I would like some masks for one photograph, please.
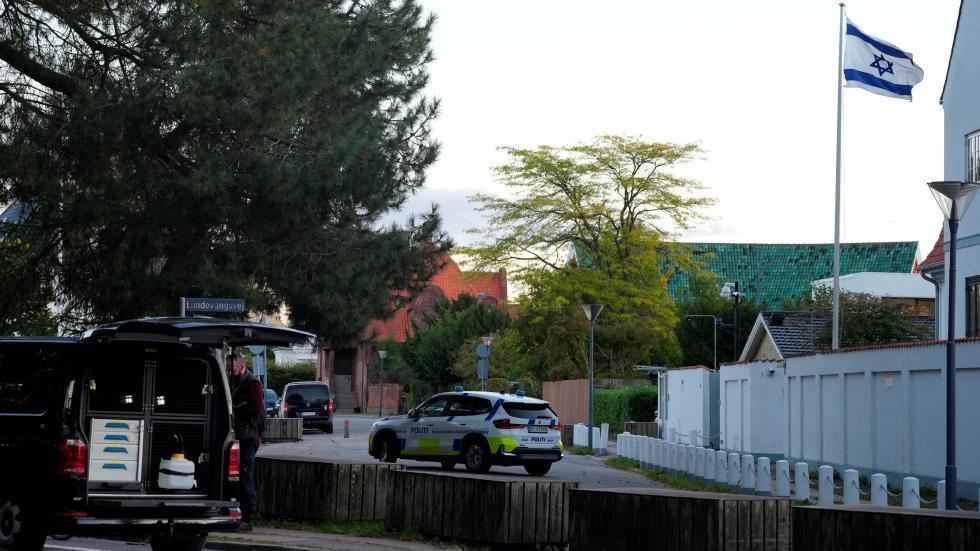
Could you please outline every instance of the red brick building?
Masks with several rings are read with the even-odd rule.
[[[358,347],[334,349],[328,345],[320,350],[318,356],[318,378],[328,382],[336,395],[336,408],[341,411],[351,411],[355,408],[378,408],[378,388],[367,389],[367,368],[377,360],[377,343],[390,340],[403,344],[413,333],[413,327],[422,325],[425,319],[442,300],[455,300],[464,294],[468,294],[483,302],[504,308],[507,300],[507,283],[505,271],[491,272],[463,272],[452,258],[447,257],[446,265],[436,274],[422,293],[414,299],[401,304],[390,318],[372,320],[365,330],[363,342]],[[400,392],[399,385],[386,385],[384,409],[395,410]]]

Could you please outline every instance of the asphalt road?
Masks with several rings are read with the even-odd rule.
[[[304,438],[301,442],[267,444],[260,449],[259,456],[308,457],[354,461],[377,461],[368,454],[367,438],[371,424],[378,418],[362,415],[336,416],[334,422],[334,434],[329,435],[316,430],[304,430]],[[661,485],[637,474],[622,471],[605,466],[601,458],[566,454],[562,460],[554,464],[544,479],[577,481],[582,488],[662,487]],[[509,467],[493,466],[489,475],[529,476],[521,466]],[[427,471],[440,471],[438,463],[398,460],[412,470]],[[350,438],[344,438],[344,419],[350,419]],[[465,473],[465,468],[459,464],[455,470]]]

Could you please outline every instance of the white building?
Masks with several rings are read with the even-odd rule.
[[[980,93],[980,59],[976,55],[980,48],[980,0],[962,0],[941,102],[944,114],[944,180],[957,181],[980,181]],[[980,206],[975,202],[960,222],[957,243],[956,314],[955,337],[980,336],[980,245]],[[949,225],[944,228],[944,263],[941,274],[941,304],[938,310],[946,313],[949,251]],[[942,314],[940,334],[945,335],[946,315]]]

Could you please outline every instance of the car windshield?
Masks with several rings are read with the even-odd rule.
[[[512,417],[526,419],[547,419],[556,418],[557,416],[547,403],[537,403],[505,402],[503,405],[504,410]]]
[[[286,391],[288,402],[326,402],[329,398],[329,393],[327,385],[296,385],[289,387]]]
[[[270,389],[266,389],[265,392],[265,399],[268,401],[274,401],[278,399],[278,396],[275,391]]]

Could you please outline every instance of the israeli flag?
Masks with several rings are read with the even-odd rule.
[[[913,62],[912,55],[889,43],[867,35],[848,19],[846,29],[843,68],[845,86],[861,88],[873,93],[890,97],[912,100],[912,87],[922,81],[924,74],[923,70]]]

